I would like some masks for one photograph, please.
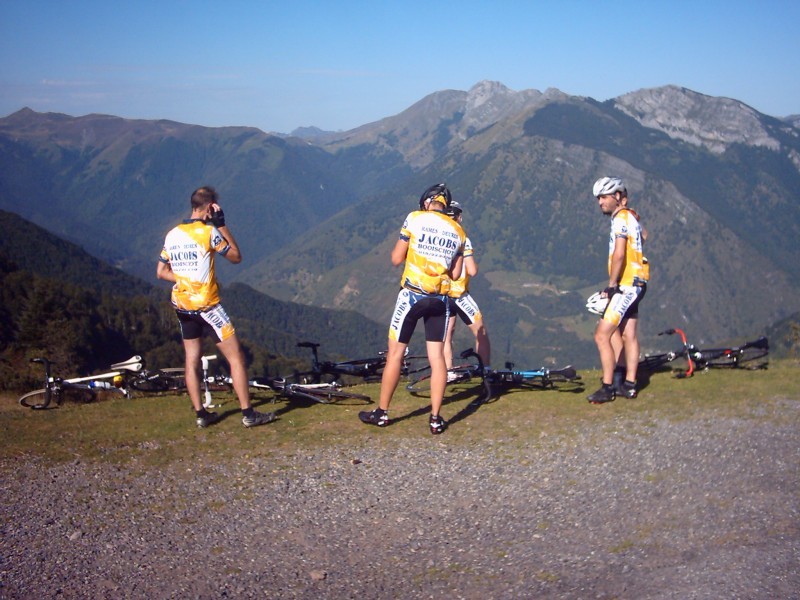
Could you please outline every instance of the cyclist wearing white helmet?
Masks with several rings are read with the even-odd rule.
[[[609,241],[608,284],[601,295],[609,299],[608,305],[596,327],[595,336],[602,367],[602,387],[587,398],[592,403],[598,404],[614,400],[617,394],[630,398],[637,397],[636,380],[639,355],[639,345],[637,329],[639,304],[646,292],[649,275],[649,266],[643,254],[643,241],[646,235],[640,224],[638,214],[628,207],[628,194],[624,183],[619,177],[603,177],[594,182],[593,191],[602,213],[611,217],[611,229]],[[618,361],[625,364],[625,381],[615,383],[615,367]]]
[[[451,282],[449,294],[451,301],[451,307],[444,352],[448,370],[453,366],[453,351],[452,344],[456,321],[458,315],[475,336],[475,350],[481,358],[485,369],[490,369],[491,349],[489,337],[480,308],[469,291],[469,279],[478,274],[478,265],[474,257],[474,251],[470,238],[466,237],[463,266],[460,276],[456,278]],[[458,224],[462,226],[463,209],[457,201],[452,201],[447,212]]]

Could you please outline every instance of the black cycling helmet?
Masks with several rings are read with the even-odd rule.
[[[425,210],[425,205],[428,200],[433,200],[438,201],[445,205],[446,208],[449,208],[452,198],[449,190],[443,182],[432,186],[425,190],[420,197],[419,204],[421,210]]]

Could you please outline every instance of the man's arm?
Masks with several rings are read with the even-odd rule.
[[[624,237],[616,237],[609,271],[609,283],[608,287],[614,287],[618,286],[624,266],[626,251],[627,239]]]
[[[469,255],[471,256],[464,257],[464,265],[466,272],[469,277],[475,277],[478,273],[478,265],[475,260],[473,255]]]
[[[210,205],[210,222],[222,235],[228,243],[228,248],[223,255],[230,262],[236,264],[240,263],[242,259],[242,254],[234,237],[227,225],[225,219],[224,212],[219,204],[214,203]]]
[[[454,258],[449,271],[449,277],[454,280],[458,279],[461,275],[463,268],[464,263],[464,259],[463,255],[459,253]]]
[[[242,254],[234,238],[227,225],[217,228],[225,238],[228,243],[229,247],[223,256],[232,263],[237,264],[242,261]]]
[[[398,266],[404,262],[406,258],[409,246],[409,241],[402,238],[397,240],[397,241],[392,251],[391,256],[391,262],[393,266]]]
[[[157,278],[161,279],[175,283],[177,281],[174,273],[171,268],[171,265],[167,262],[159,260],[157,264]]]

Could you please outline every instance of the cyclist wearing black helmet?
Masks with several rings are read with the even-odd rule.
[[[401,289],[398,295],[389,330],[387,359],[382,378],[379,407],[375,410],[358,413],[364,423],[382,426],[389,425],[388,411],[394,392],[399,382],[402,360],[418,321],[422,319],[425,327],[426,347],[431,369],[431,405],[430,432],[437,435],[444,430],[445,422],[439,414],[445,391],[447,372],[444,355],[444,343],[449,312],[448,293],[453,275],[462,271],[465,236],[463,229],[444,212],[451,204],[451,194],[445,184],[437,184],[425,190],[419,200],[420,210],[409,213],[400,231],[400,235],[391,253],[391,262],[395,267],[405,263],[400,283]]]

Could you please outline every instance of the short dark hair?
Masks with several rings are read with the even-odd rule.
[[[194,191],[191,196],[191,206],[193,210],[204,207],[213,203],[217,203],[218,199],[218,194],[214,188],[210,186],[203,186]]]

